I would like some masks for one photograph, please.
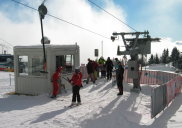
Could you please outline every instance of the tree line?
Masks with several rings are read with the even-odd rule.
[[[182,57],[181,52],[176,48],[178,47],[174,47],[172,50],[171,54],[169,54],[169,52],[168,48],[163,50],[162,55],[160,58],[159,55],[157,53],[153,55],[154,54],[151,54],[148,61],[147,60],[147,56],[145,55],[143,56],[143,60],[142,62],[142,58],[141,54],[138,58],[140,64],[141,62],[142,66],[144,66],[152,64],[157,64],[161,63],[166,64],[172,62],[173,62],[173,66],[180,68],[182,68]]]

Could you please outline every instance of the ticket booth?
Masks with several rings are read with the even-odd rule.
[[[53,84],[51,81],[51,79],[56,70],[57,67],[62,66],[63,68],[62,74],[61,74],[61,78],[62,84],[65,84],[66,91],[72,89],[72,86],[64,79],[62,77],[67,78],[71,78],[73,73],[76,66],[80,66],[80,50],[78,45],[52,45],[46,44],[45,46],[46,62],[47,63],[46,68],[47,74],[39,72],[44,70],[44,58],[43,49],[42,45],[30,46],[15,46],[14,49],[14,65],[15,87],[15,92],[17,93],[28,94],[39,95],[37,94],[47,93],[52,94],[53,90]]]

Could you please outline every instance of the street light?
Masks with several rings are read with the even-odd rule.
[[[41,25],[42,41],[43,46],[44,58],[44,71],[39,71],[42,73],[47,73],[49,72],[45,71],[46,67],[46,60],[45,51],[44,40],[43,27],[42,18],[43,20],[45,16],[47,13],[47,9],[45,5],[44,7],[44,4],[46,0],[44,0],[40,6],[38,8],[39,14]]]

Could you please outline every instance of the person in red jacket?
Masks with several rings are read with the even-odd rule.
[[[81,81],[82,83],[82,76],[83,76],[81,71],[80,73],[80,69],[78,66],[77,68],[76,66],[75,71],[73,75],[71,80],[69,81],[72,83],[73,89],[72,104],[70,105],[77,105],[81,105],[81,100],[79,92],[80,88],[82,84]],[[77,104],[76,103],[76,98],[77,100]]]
[[[54,74],[52,78],[53,78],[53,87],[54,85],[53,96],[52,94],[51,98],[56,98],[57,96],[57,94],[59,89],[58,80],[62,70],[62,67],[58,67],[56,72]]]

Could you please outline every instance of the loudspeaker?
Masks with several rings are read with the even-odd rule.
[[[98,57],[98,49],[95,49],[95,56]]]

